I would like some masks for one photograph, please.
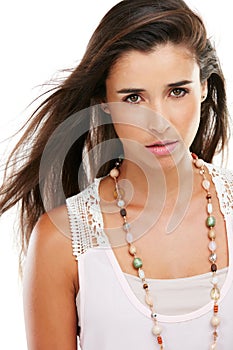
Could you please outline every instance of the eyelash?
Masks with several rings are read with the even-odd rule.
[[[169,92],[169,96],[176,99],[184,97],[185,95],[189,93],[189,90],[184,88],[174,88]],[[128,103],[135,104],[139,104],[142,99],[139,95],[135,93],[136,94],[131,94],[125,97],[123,101]],[[140,100],[136,102],[131,100],[131,101],[129,100],[133,97],[135,97]],[[173,95],[171,94],[175,92],[173,91],[177,91],[181,92],[177,95]]]

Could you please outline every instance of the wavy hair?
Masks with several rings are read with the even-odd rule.
[[[107,174],[112,166],[112,161],[121,150],[121,146],[110,120],[106,122],[107,117],[101,108],[96,107],[105,97],[106,90],[105,83],[111,68],[122,55],[131,50],[138,50],[142,52],[150,52],[159,45],[169,43],[185,45],[193,54],[200,68],[200,81],[208,81],[208,94],[201,108],[201,119],[199,128],[190,150],[206,161],[211,162],[216,152],[221,152],[226,144],[229,124],[226,102],[225,82],[216,53],[215,49],[207,37],[205,27],[200,17],[195,13],[181,0],[133,0],[124,0],[115,5],[103,18],[90,39],[85,53],[79,65],[55,88],[49,91],[48,95],[29,119],[26,130],[11,154],[7,163],[4,181],[0,190],[1,198],[0,202],[1,214],[19,202],[20,206],[21,240],[21,257],[26,253],[31,233],[39,217],[46,211],[45,200],[49,203],[49,209],[64,203],[65,198],[79,192],[87,184],[90,177],[90,169],[95,168],[94,175],[103,176]],[[108,149],[107,162],[103,162],[101,148],[108,139],[116,140],[116,150]],[[48,142],[54,134],[55,130],[59,130],[50,145],[47,162],[39,174],[43,153]],[[68,140],[74,140],[70,146],[64,159],[58,158]],[[92,150],[92,158],[88,167],[83,160],[85,150]],[[62,182],[64,196],[59,197],[56,190]],[[74,138],[79,133],[79,137]]]

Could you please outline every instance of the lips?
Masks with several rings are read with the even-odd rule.
[[[178,143],[178,141],[176,140],[165,140],[161,141],[157,141],[154,143],[145,147],[152,153],[159,156],[170,155],[175,149]]]
[[[169,145],[178,142],[175,140],[164,140],[162,141],[157,141],[154,143],[150,145],[146,146],[147,148],[152,147],[161,147]]]

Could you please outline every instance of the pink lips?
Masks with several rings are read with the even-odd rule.
[[[151,145],[145,147],[149,150],[149,151],[155,155],[159,156],[163,156],[170,155],[175,149],[178,143],[178,141],[165,140],[163,141],[159,141]]]

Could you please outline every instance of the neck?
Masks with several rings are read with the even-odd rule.
[[[176,165],[172,160],[166,161],[167,165],[160,163],[160,166],[156,168],[152,168],[141,162],[136,164],[128,160],[124,160],[121,166],[119,181],[123,186],[127,197],[127,203],[132,207],[151,212],[159,216],[162,213],[168,217],[168,222],[167,231],[170,232],[174,230],[183,218],[196,188],[198,189],[200,186],[194,186],[195,181],[199,181],[199,176],[194,171],[192,162],[192,158],[190,154],[186,154]]]
[[[177,164],[172,160],[165,161],[158,164],[159,165],[155,168],[150,167],[142,162],[136,163],[126,159],[122,162],[120,173],[121,174],[119,180],[126,179],[138,193],[145,194],[150,190],[156,189],[156,198],[162,192],[166,191],[166,198],[169,200],[176,195],[181,190],[185,191],[186,187],[193,188],[193,173],[192,158],[190,154],[186,154]],[[163,165],[167,162],[166,166]]]

